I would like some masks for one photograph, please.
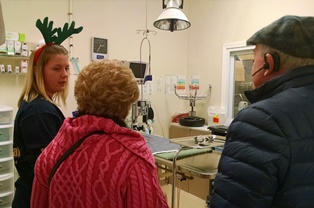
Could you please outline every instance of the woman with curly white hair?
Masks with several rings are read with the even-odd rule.
[[[91,63],[82,70],[75,84],[75,96],[78,106],[78,113],[75,117],[66,119],[54,140],[43,152],[36,163],[34,185],[32,196],[32,208],[53,207],[63,208],[74,207],[90,208],[94,207],[119,208],[129,207],[134,208],[161,208],[168,207],[159,183],[154,158],[141,134],[127,127],[124,121],[132,105],[140,97],[137,82],[131,70],[118,60],[103,60]],[[83,138],[82,142],[68,157],[61,162],[57,162],[59,158],[78,141]]]

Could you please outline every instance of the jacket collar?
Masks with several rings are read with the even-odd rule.
[[[310,66],[305,66],[296,68],[270,80],[258,88],[244,92],[246,96],[250,103],[254,103],[271,97],[287,89],[299,87],[307,85],[312,84],[314,83],[314,65],[308,65]]]

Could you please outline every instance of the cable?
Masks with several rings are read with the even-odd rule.
[[[69,0],[69,13],[68,11],[69,19],[69,23],[70,25],[73,19],[72,18],[73,13],[72,8],[73,8],[72,5],[72,0]],[[73,46],[72,39],[73,39],[72,34],[69,38],[69,57],[72,57],[72,50]]]
[[[157,110],[156,113],[155,112],[158,122],[158,123],[162,131],[162,136],[165,137],[163,128],[160,122],[160,120],[157,112],[158,112]],[[153,105],[151,105],[155,107],[154,108],[156,107]]]
[[[71,60],[74,64],[77,72],[79,74],[80,73],[80,69],[78,65],[77,60],[76,58],[72,57]]]
[[[142,63],[142,46],[144,41],[147,40],[149,47],[149,62],[148,66],[149,68],[148,72],[149,70],[149,75],[151,75],[151,45],[149,40],[147,36],[143,38],[140,45],[140,63]],[[145,81],[144,83],[144,78],[141,78],[141,100],[143,100],[143,92],[144,94],[143,89],[144,85]],[[142,64],[140,64],[140,65],[141,75],[143,71],[142,67]]]

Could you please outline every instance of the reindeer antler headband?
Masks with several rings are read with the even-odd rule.
[[[43,36],[45,43],[45,45],[44,45],[35,52],[34,63],[35,66],[41,52],[44,48],[53,44],[58,44],[59,46],[62,42],[73,34],[77,34],[81,32],[84,28],[82,26],[77,28],[75,28],[75,23],[73,20],[71,23],[70,28],[68,23],[65,23],[63,29],[59,28],[53,28],[53,21],[48,21],[48,17],[45,17],[42,23],[40,19],[39,18],[36,22],[36,27],[39,29]],[[57,32],[57,35],[54,34]]]

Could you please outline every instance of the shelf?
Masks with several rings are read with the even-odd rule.
[[[9,145],[9,144],[13,144],[13,141],[0,141],[0,146]],[[0,152],[1,154],[1,150]]]
[[[6,73],[0,73],[0,77],[3,76],[24,76],[28,73],[17,73],[11,72],[13,73],[4,72]]]
[[[0,129],[3,129],[10,128],[14,127],[13,124],[0,124]]]
[[[27,56],[22,56],[18,55],[12,56],[13,55],[0,54],[0,59],[19,59],[17,60],[29,59],[29,57]]]
[[[0,55],[0,65],[2,65],[1,72],[1,73],[6,74],[15,74],[15,67],[19,67],[19,72],[21,72],[21,68],[27,67],[28,63],[29,57],[23,56],[14,56],[4,55]],[[11,69],[12,73],[8,72],[8,67],[11,66]],[[23,74],[22,72],[21,74]],[[3,72],[4,71],[6,72]]]
[[[3,162],[11,161],[12,160],[13,162],[13,157],[9,157],[5,158],[0,158],[0,163]]]

